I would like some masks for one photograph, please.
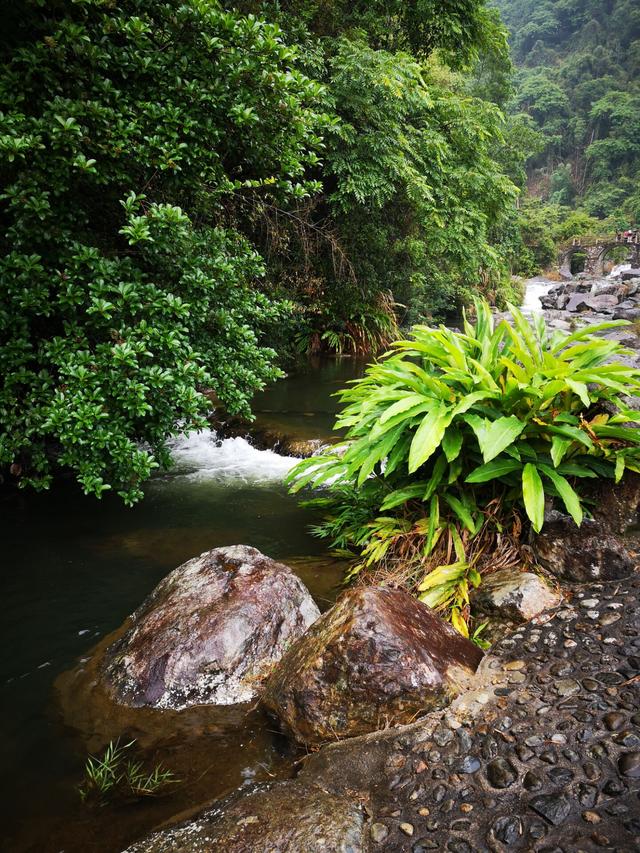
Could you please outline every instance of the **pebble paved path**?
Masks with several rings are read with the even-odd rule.
[[[453,853],[516,850],[564,853],[583,851],[640,851],[640,577],[582,588],[543,625],[529,624],[498,643],[493,652],[506,681],[495,690],[491,714],[480,714],[468,726],[446,716],[426,741],[399,738],[382,775],[370,790],[370,847],[372,851],[449,851]]]

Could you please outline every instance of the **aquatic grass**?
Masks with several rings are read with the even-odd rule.
[[[159,763],[149,773],[144,768],[143,762],[129,757],[136,742],[135,739],[121,745],[118,739],[109,743],[101,757],[89,756],[85,765],[85,777],[78,789],[82,801],[96,800],[102,804],[117,797],[128,798],[132,796],[136,798],[155,796],[162,792],[169,785],[178,782],[171,771],[163,769]]]

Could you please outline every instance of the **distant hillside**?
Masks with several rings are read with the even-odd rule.
[[[539,153],[530,160],[528,171],[530,192],[552,202],[584,207],[590,215],[601,217],[622,212],[640,219],[640,0],[494,0],[511,34],[511,43],[516,69],[516,92],[509,106],[511,113],[525,113],[541,134]]]

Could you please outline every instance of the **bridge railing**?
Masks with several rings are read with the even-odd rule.
[[[590,234],[574,237],[558,246],[561,253],[573,249],[601,247],[605,248],[609,247],[631,245],[636,245],[640,244],[640,232],[636,231],[626,237],[624,233],[596,235]]]

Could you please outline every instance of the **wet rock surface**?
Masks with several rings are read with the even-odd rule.
[[[328,792],[317,786],[306,786],[292,782],[259,789],[241,798],[235,797],[203,813],[196,820],[188,820],[170,829],[153,834],[146,839],[127,848],[126,853],[197,853],[227,853],[337,853],[363,853],[367,848],[368,826],[365,831],[365,815],[360,802],[346,795]]]
[[[610,481],[602,481],[599,485],[595,494],[594,513],[594,518],[606,529],[617,535],[625,535],[633,528],[640,524],[640,475],[628,471],[618,485]]]
[[[295,783],[283,783],[270,808],[284,810],[287,789],[291,795],[291,827],[308,814],[303,793],[318,788],[363,805],[365,841],[352,846],[354,853],[445,851],[453,853],[518,850],[545,853],[594,853],[604,850],[626,853],[640,849],[640,654],[640,578],[636,575],[624,580],[589,584],[576,592],[571,603],[558,608],[544,624],[528,623],[499,642],[479,667],[476,686],[445,711],[433,713],[417,723],[330,745],[309,758]],[[130,849],[130,853],[173,853],[223,849],[229,853],[248,850],[239,836],[223,847],[204,844],[202,834],[193,845],[184,834],[177,842],[168,830]],[[302,853],[306,848],[294,840],[282,846],[265,847],[259,832],[253,849]],[[249,807],[237,815],[236,822],[256,812]],[[342,821],[342,806],[336,808],[336,822]],[[346,848],[327,844],[328,853]]]
[[[559,310],[572,314],[596,313],[606,315],[610,319],[615,315],[622,315],[618,318],[634,320],[640,304],[640,286],[635,277],[626,277],[621,273],[619,277],[608,279],[579,275],[574,279],[553,286],[541,299],[542,307],[548,310]]]
[[[403,591],[373,587],[360,587],[349,591],[286,653],[266,683],[262,702],[278,716],[286,731],[302,744],[313,745],[382,728],[391,723],[408,722],[421,712],[442,706],[464,689],[482,658],[482,652],[427,607]]]
[[[238,416],[228,416],[218,407],[208,418],[220,439],[243,437],[256,449],[273,451],[281,455],[299,458],[311,457],[324,447],[339,440],[339,436],[330,430],[319,438],[317,428],[313,420],[313,413],[309,413],[310,428],[292,431],[291,424],[279,422],[277,418],[260,412],[252,423]]]
[[[537,561],[552,574],[560,579],[581,583],[596,579],[608,580],[628,577],[634,570],[636,562],[621,540],[612,534],[611,529],[600,520],[592,519],[585,519],[579,528],[570,517],[556,511],[547,512],[542,532],[534,537],[533,551]]]
[[[104,654],[101,677],[107,690],[115,701],[128,706],[160,708],[177,710],[201,704],[227,705],[251,701],[256,696],[265,677],[286,650],[319,616],[319,611],[304,585],[289,568],[246,546],[230,546],[209,551],[177,568],[163,580],[130,619],[130,627]]]
[[[539,576],[530,572],[521,572],[509,570],[502,570],[486,576],[472,601],[474,611],[512,621],[527,621],[549,609],[557,606],[561,600],[560,594],[554,590]]]

